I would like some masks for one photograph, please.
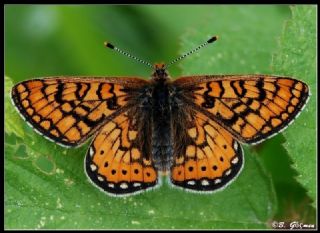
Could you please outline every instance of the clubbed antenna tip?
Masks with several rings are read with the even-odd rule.
[[[217,40],[218,38],[218,36],[214,36],[208,40],[207,43],[211,43]]]
[[[112,45],[112,44],[108,42],[104,42],[105,47],[107,47],[111,49],[114,49],[114,45]]]

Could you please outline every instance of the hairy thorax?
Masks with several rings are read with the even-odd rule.
[[[164,171],[169,169],[172,155],[172,148],[171,125],[171,107],[170,102],[172,101],[169,94],[170,90],[170,85],[168,81],[163,79],[158,79],[160,80],[155,80],[152,92],[152,154],[155,165],[160,171]]]

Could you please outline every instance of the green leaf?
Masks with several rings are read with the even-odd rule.
[[[290,130],[285,130],[283,133],[286,139],[284,146],[288,152],[293,161],[293,167],[298,173],[297,180],[305,187],[314,202],[316,199],[316,113],[316,98],[317,94],[316,83],[316,6],[297,6],[291,7],[292,13],[292,19],[287,22],[280,38],[279,48],[273,57],[272,67],[275,73],[295,77],[307,83],[310,87],[311,95],[306,107],[295,121],[290,127]]]
[[[276,48],[276,39],[282,28],[282,22],[288,15],[281,12],[286,9],[270,6],[248,6],[244,7],[238,6],[219,6],[212,8],[211,14],[199,29],[190,29],[182,39],[182,46],[181,53],[184,53],[204,42],[214,35],[216,35],[220,38],[215,42],[199,52],[188,57],[180,63],[183,70],[183,75],[198,74],[237,74],[270,73],[270,63],[271,55]]]
[[[15,132],[15,134],[20,135],[18,136],[22,137],[24,136],[24,132],[19,125],[23,122],[21,118],[17,115],[12,113],[15,111],[12,107],[11,96],[11,89],[13,85],[12,81],[9,77],[5,76],[5,94],[6,92],[5,99],[5,131],[9,133]]]

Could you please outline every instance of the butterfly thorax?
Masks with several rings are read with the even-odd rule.
[[[152,127],[153,131],[152,142],[152,151],[153,159],[155,162],[155,166],[161,171],[169,170],[172,153],[171,126],[170,128],[171,117],[170,98],[169,91],[170,93],[170,83],[168,82],[169,78],[167,74],[163,64],[160,64],[158,68],[156,68],[154,73],[152,77],[153,84],[152,97]]]

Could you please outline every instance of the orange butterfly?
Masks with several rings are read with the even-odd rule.
[[[64,146],[77,146],[85,142],[90,136],[95,135],[85,158],[85,170],[90,180],[98,187],[107,193],[119,196],[135,193],[156,187],[160,182],[160,172],[170,172],[170,182],[173,186],[204,193],[221,189],[237,177],[243,165],[243,152],[239,142],[251,144],[258,143],[278,133],[289,125],[305,105],[309,95],[308,86],[303,82],[287,77],[264,75],[207,75],[183,77],[172,81],[166,70],[167,66],[163,64],[152,65],[122,51],[111,44],[106,42],[107,47],[152,67],[154,71],[149,81],[134,77],[106,77],[98,79],[94,77],[57,77],[29,80],[16,84],[12,90],[12,98],[19,112],[32,127],[48,139]],[[204,46],[215,41],[218,37],[213,37],[205,43],[170,63],[174,63]]]

